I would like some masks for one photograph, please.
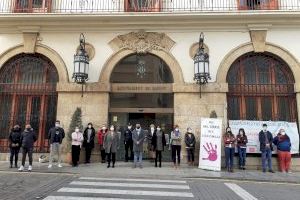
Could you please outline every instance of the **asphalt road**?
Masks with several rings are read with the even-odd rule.
[[[26,172],[21,173],[17,172],[0,172],[0,200],[16,200],[20,199],[25,200],[41,199],[52,200],[109,200],[121,199],[124,200],[131,199],[164,200],[168,199],[177,200],[187,200],[191,199],[208,200],[276,200],[291,199],[295,200],[300,198],[300,184],[288,184],[271,182],[267,183],[263,182],[248,181],[239,181],[220,179],[177,179],[173,178],[153,179],[149,177],[132,178],[128,177],[124,178],[116,177],[105,178],[100,176],[82,176],[63,173],[38,173],[34,172],[30,173]]]

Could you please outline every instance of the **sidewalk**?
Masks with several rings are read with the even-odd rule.
[[[131,168],[132,163],[118,162],[116,164],[116,168],[111,168],[107,169],[105,164],[98,163],[86,164],[82,164],[78,167],[74,168],[69,165],[65,164],[63,168],[59,168],[55,165],[50,169],[47,168],[49,164],[45,163],[33,163],[33,173],[55,173],[72,174],[83,177],[83,176],[94,177],[99,177],[138,178],[144,178],[157,179],[166,178],[179,179],[183,178],[188,179],[195,179],[199,178],[204,179],[220,179],[231,180],[248,181],[265,182],[288,183],[293,183],[300,184],[300,172],[297,172],[289,174],[285,173],[277,172],[273,174],[271,173],[262,173],[261,171],[247,170],[243,171],[237,170],[233,173],[229,173],[224,171],[220,172],[216,172],[203,170],[199,169],[196,167],[193,168],[186,165],[183,165],[177,170],[173,168],[172,163],[163,163],[163,168],[155,168],[153,163],[146,161],[145,160],[143,169],[137,168],[135,169]],[[18,172],[16,168],[8,169],[8,162],[0,162],[0,172]]]

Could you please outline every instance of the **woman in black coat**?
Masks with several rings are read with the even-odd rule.
[[[196,140],[191,128],[189,128],[188,127],[187,132],[185,135],[185,141],[187,153],[188,164],[191,166],[194,166],[194,155]]]
[[[13,166],[13,159],[15,156],[15,167],[17,168],[18,159],[18,155],[20,150],[21,144],[21,127],[20,129],[19,125],[15,125],[13,129],[11,131],[9,135],[9,139],[10,157],[10,168],[14,167]]]
[[[94,147],[95,131],[94,127],[93,129],[93,125],[92,123],[88,123],[88,125],[86,129],[84,130],[83,137],[84,137],[83,146],[85,149],[86,154],[86,158],[85,163],[90,163],[90,159],[92,150]]]

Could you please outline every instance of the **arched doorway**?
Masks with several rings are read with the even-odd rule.
[[[0,135],[1,147],[3,151],[7,150],[7,138],[10,130],[15,124],[19,124],[24,130],[25,124],[30,124],[36,132],[38,139],[35,150],[39,152],[48,152],[48,147],[47,134],[49,129],[54,124],[56,117],[57,98],[56,85],[59,79],[57,71],[55,67],[51,61],[43,55],[37,53],[35,54],[20,54],[11,58],[0,68],[0,129],[1,131]]]
[[[228,119],[233,120],[267,120],[277,121],[279,120],[293,122],[297,122],[297,117],[296,96],[294,90],[294,85],[295,81],[292,73],[288,65],[280,58],[270,53],[258,53],[250,52],[238,58],[231,66],[227,75],[227,81],[229,85],[229,91],[227,95],[228,109]]]
[[[116,124],[122,130],[126,128],[128,123],[134,124],[138,122],[140,123],[144,129],[148,129],[151,123],[161,126],[165,133],[170,133],[173,125],[174,107],[174,97],[172,89],[172,85],[174,81],[173,76],[167,64],[162,59],[155,55],[151,54],[132,54],[125,57],[117,63],[112,72],[110,78],[112,89],[110,94],[109,117],[109,124]],[[124,159],[124,154],[121,152],[119,159]],[[164,157],[167,161],[170,156],[165,155]],[[123,134],[121,139],[123,140]],[[125,149],[122,146],[121,149]]]

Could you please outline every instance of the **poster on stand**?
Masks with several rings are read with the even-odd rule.
[[[222,134],[222,119],[214,118],[202,118],[201,121],[201,130],[200,143],[199,164],[199,168],[208,170],[217,171],[221,171],[221,156]]]

